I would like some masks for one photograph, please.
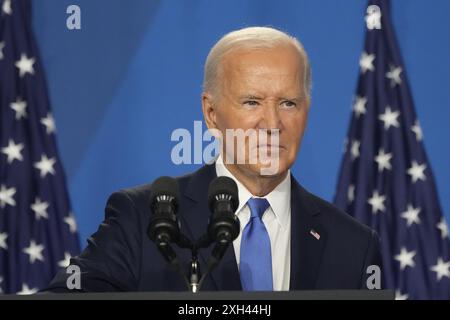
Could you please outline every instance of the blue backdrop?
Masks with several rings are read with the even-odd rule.
[[[151,0],[34,0],[34,26],[47,76],[50,96],[58,130],[57,135],[60,152],[67,176],[73,209],[78,221],[83,248],[88,236],[95,231],[102,219],[105,202],[109,194],[118,189],[149,182],[161,175],[178,175],[195,169],[199,165],[173,165],[170,156],[174,143],[169,138],[175,128],[186,128],[193,132],[193,121],[202,119],[200,101],[203,64],[210,47],[225,33],[234,29],[254,25],[270,25],[287,31],[301,40],[310,56],[313,73],[313,97],[309,123],[301,151],[293,172],[309,190],[328,200],[333,198],[359,68],[358,62],[363,46],[365,0],[302,0],[280,1],[256,0],[199,1]],[[424,133],[425,144],[436,179],[443,209],[450,221],[450,125],[450,62],[450,0],[394,0],[392,4],[392,17],[402,52],[417,111]],[[66,29],[66,7],[75,3],[81,7],[81,30]]]

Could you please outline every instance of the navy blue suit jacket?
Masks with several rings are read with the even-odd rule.
[[[323,289],[355,289],[366,288],[367,269],[369,265],[380,265],[380,259],[377,234],[331,204],[307,192],[292,176],[291,183],[291,258],[290,290]],[[81,270],[81,291],[186,291],[186,286],[180,276],[168,265],[146,233],[151,214],[149,200],[151,185],[145,185],[111,194],[105,209],[105,219],[97,231],[88,240],[88,246],[78,257],[72,258],[71,263],[79,266]],[[197,239],[206,231],[210,213],[207,203],[207,192],[209,184],[216,176],[214,165],[206,165],[194,173],[178,178],[181,196],[178,214],[181,222],[182,231],[193,239]],[[230,246],[219,265],[205,280],[202,290],[241,290],[240,278],[233,247]],[[46,290],[56,292],[70,291],[66,288],[66,280],[69,275],[62,269]],[[189,251],[175,247],[180,259],[187,267],[190,257]],[[200,261],[204,271],[206,261],[210,253],[209,249],[201,251]],[[310,234],[311,229],[321,235],[319,240]]]

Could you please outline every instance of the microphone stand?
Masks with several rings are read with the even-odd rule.
[[[175,251],[171,245],[171,243],[166,235],[161,235],[155,239],[155,244],[162,255],[171,266],[183,279],[189,291],[193,293],[198,293],[206,277],[213,271],[220,261],[226,251],[230,242],[228,237],[221,237],[221,240],[217,241],[207,262],[207,268],[205,273],[203,275],[201,272],[198,256],[199,249],[208,248],[214,241],[206,234],[200,238],[194,243],[183,234],[180,233],[178,239],[174,242],[179,248],[191,250],[191,259],[189,267],[188,278],[186,275]]]
[[[198,255],[197,248],[194,246],[192,249],[192,255],[190,267],[189,278],[189,290],[193,293],[198,293],[200,289],[202,276],[201,275],[200,265],[198,261]]]
[[[198,249],[203,248],[209,247],[212,242],[207,235],[204,236],[194,243],[187,237],[184,234],[180,233],[176,243],[180,248],[185,249],[189,249],[191,252],[191,259],[189,267],[188,278],[184,273],[176,255],[169,244],[168,245],[163,252],[159,246],[158,246],[165,257],[173,257],[172,262],[166,258],[171,264],[175,266],[176,270],[184,279],[186,284],[189,291],[193,293],[198,293],[200,289],[202,283],[205,277],[209,272],[209,267],[206,273],[202,276],[201,272],[200,265],[198,258]],[[170,254],[166,254],[169,248]]]
[[[222,237],[220,241],[217,241],[207,262],[206,272],[202,274],[198,257],[199,249],[206,248],[210,246],[214,241],[207,234],[198,239],[194,244],[183,235],[180,236],[181,241],[177,243],[180,248],[191,249],[191,259],[189,267],[188,278],[183,274],[181,266],[178,262],[179,267],[177,267],[178,273],[182,275],[187,285],[188,290],[193,293],[198,293],[206,277],[213,271],[220,261],[225,253],[230,243],[228,236]]]
[[[228,229],[222,229],[215,235],[207,232],[194,243],[191,240],[178,230],[176,236],[172,237],[168,234],[164,232],[159,234],[154,240],[155,244],[162,255],[166,260],[174,269],[177,273],[181,275],[189,291],[193,293],[198,293],[207,275],[209,275],[217,266],[224,255],[229,245],[234,239]],[[183,267],[179,260],[175,251],[171,245],[173,243],[182,249],[189,249],[191,252],[191,259],[189,267],[189,271],[187,274],[183,271]],[[202,275],[198,255],[199,249],[208,248],[212,243],[216,243],[209,258],[208,257],[207,263],[206,272]]]
[[[208,258],[206,271],[200,278],[200,269],[197,269],[198,273],[197,272],[195,280],[200,279],[196,285],[196,290],[191,292],[198,292],[200,289],[207,275],[209,275],[217,266],[224,255],[229,245],[232,241],[228,240],[230,239],[228,232],[224,237],[220,237],[221,239],[217,241],[212,251],[212,255]],[[192,267],[196,263],[198,263],[197,256],[197,252],[199,248],[206,248],[210,246],[214,241],[206,234],[197,241],[193,249],[193,253],[191,265]],[[191,267],[191,272],[193,269]]]

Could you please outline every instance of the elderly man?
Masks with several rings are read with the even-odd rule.
[[[289,170],[295,161],[306,126],[310,102],[310,69],[307,56],[301,44],[294,38],[276,29],[253,27],[231,32],[218,41],[209,53],[205,66],[204,89],[202,104],[205,121],[209,129],[222,137],[223,146],[221,154],[214,164],[205,166],[191,174],[178,178],[181,196],[179,210],[182,231],[193,239],[200,237],[207,227],[210,214],[207,203],[208,184],[217,176],[228,176],[237,182],[240,205],[236,212],[241,224],[241,233],[229,248],[220,264],[203,282],[203,290],[289,290],[312,289],[367,289],[368,266],[380,265],[377,237],[375,233],[325,201],[313,195],[300,186]],[[167,264],[146,234],[150,219],[149,196],[152,186],[146,185],[114,193],[107,202],[105,220],[94,235],[88,240],[89,244],[80,256],[72,259],[71,264],[79,266],[82,272],[81,291],[153,291],[186,290],[185,283]],[[263,133],[253,140],[245,136],[245,149],[236,144],[236,135],[226,140],[227,131],[240,130]],[[48,288],[52,291],[67,291],[66,280],[69,275],[62,270]],[[251,150],[264,151],[269,161],[262,161],[261,157],[250,159]],[[181,261],[187,263],[190,257],[188,252],[176,249]],[[205,263],[205,257],[201,257],[200,263]]]

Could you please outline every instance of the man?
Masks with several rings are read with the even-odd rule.
[[[377,237],[375,233],[325,201],[313,195],[300,186],[289,170],[296,158],[307,122],[310,102],[310,69],[307,56],[301,44],[294,38],[276,29],[255,27],[243,29],[227,34],[212,48],[205,65],[204,91],[202,98],[204,118],[209,129],[222,137],[223,149],[215,164],[204,166],[195,173],[178,178],[181,193],[179,210],[182,232],[194,239],[199,238],[206,230],[210,214],[207,203],[208,184],[217,176],[228,176],[235,180],[238,186],[240,205],[236,212],[241,224],[241,233],[229,248],[220,264],[203,283],[203,290],[290,290],[313,289],[366,289],[367,269],[370,265],[380,265]],[[149,200],[151,184],[115,193],[108,200],[105,220],[94,235],[88,240],[88,246],[80,256],[72,259],[71,264],[81,267],[81,291],[153,291],[186,290],[185,283],[167,264],[146,234],[150,219]],[[69,275],[63,270],[56,277],[49,287],[49,291],[67,291],[66,280]],[[237,135],[227,140],[227,130],[234,132],[241,130],[259,133],[256,140],[249,135],[244,138],[244,148],[237,143]],[[190,260],[189,251],[176,249],[180,259],[184,264]],[[269,163],[261,158],[251,159],[252,149],[268,156]],[[210,252],[206,251],[200,256],[200,263],[205,263]]]

